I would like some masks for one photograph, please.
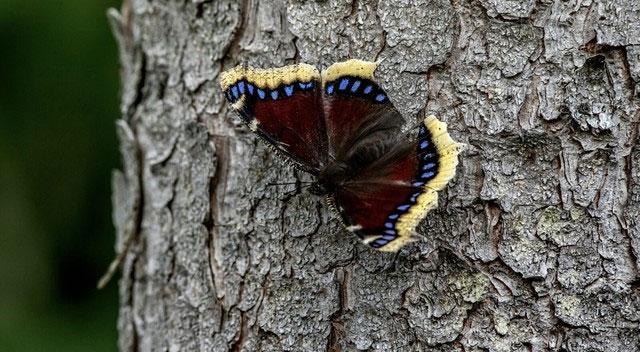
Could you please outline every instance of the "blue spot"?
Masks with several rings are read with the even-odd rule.
[[[254,86],[252,84],[248,83],[247,86],[248,90],[250,95],[253,95]]]
[[[383,225],[388,228],[393,228],[393,223],[389,222],[388,222]]]
[[[383,245],[387,244],[388,241],[384,240],[386,239],[381,238],[373,242],[374,246],[375,247],[379,247]]]
[[[432,153],[426,153],[425,155],[424,153],[423,160],[427,161],[426,160],[433,158],[431,157],[434,157],[434,154]]]
[[[383,102],[385,100],[386,96],[383,94],[378,94],[375,99],[375,100],[379,102]]]
[[[239,95],[238,92],[237,86],[234,86],[231,88],[233,96],[237,99]]]
[[[354,82],[351,88],[351,92],[356,92],[360,84],[360,81],[358,80]]]
[[[426,130],[424,126],[422,126],[421,128],[420,126],[419,133],[421,135],[422,135],[426,133]]]
[[[242,82],[238,83],[238,87],[240,94],[244,94],[245,92],[245,83],[244,81],[240,81]]]
[[[405,211],[411,207],[411,205],[409,204],[403,204],[405,205],[401,205],[396,208],[401,211]]]
[[[311,81],[306,84],[306,88],[309,89],[313,87],[313,81]]]
[[[425,179],[433,177],[436,174],[433,172],[425,172],[427,173],[423,173],[421,176],[422,179]]]
[[[374,86],[370,85],[366,87],[364,91],[364,94],[368,94],[372,91],[373,87]]]
[[[414,182],[413,181],[412,186],[417,187],[423,186],[424,184],[424,182],[421,182],[417,181],[419,182]]]
[[[231,101],[233,100],[232,97],[230,89],[227,89],[226,94],[228,100]]]
[[[427,170],[432,168],[436,165],[433,163],[429,163],[425,165],[424,165],[422,169],[425,170]]]
[[[347,88],[349,81],[349,79],[345,78],[346,79],[342,79],[341,83],[340,81],[339,89],[341,90],[345,90]]]
[[[264,99],[265,97],[265,91],[261,89],[257,89],[257,92],[260,99]]]
[[[305,89],[306,88],[306,84],[302,82],[300,82],[298,83],[301,89]]]
[[[328,94],[332,94],[334,90],[334,88],[333,84],[329,85],[327,88],[327,92]]]
[[[392,241],[392,240],[396,239],[397,236],[393,235],[386,235],[382,237],[384,239],[388,241]]]
[[[398,218],[399,216],[399,214],[391,214],[393,215],[389,215],[388,218],[393,220]]]
[[[417,198],[421,193],[419,191],[418,193],[414,193],[410,199],[411,202],[414,203],[416,202]]]
[[[424,149],[429,145],[429,141],[425,140],[426,141],[422,141],[419,147],[421,148],[419,149]]]
[[[275,90],[271,92],[271,96],[273,100],[276,100],[278,97],[278,92],[279,91]]]
[[[390,235],[395,235],[396,233],[396,231],[394,230],[385,230],[385,234],[386,233]]]
[[[287,96],[291,96],[293,93],[293,85],[289,85],[291,86],[285,86],[284,89]]]

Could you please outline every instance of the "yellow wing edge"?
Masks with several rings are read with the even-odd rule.
[[[343,76],[353,76],[371,80],[374,80],[374,72],[377,68],[379,62],[372,62],[355,59],[345,61],[333,64],[320,74],[316,67],[305,63],[294,64],[272,69],[260,69],[248,66],[239,65],[221,73],[220,80],[221,86],[223,91],[230,87],[240,80],[245,79],[259,88],[275,89],[284,84],[290,84],[297,81],[307,82],[314,79],[329,82],[337,79]]]
[[[423,122],[425,126],[431,134],[431,137],[439,156],[438,160],[440,165],[437,173],[435,177],[427,182],[423,189],[425,190],[417,199],[416,203],[404,214],[399,217],[396,226],[398,233],[398,238],[379,248],[380,251],[390,252],[394,252],[411,242],[415,241],[415,231],[420,221],[424,219],[429,211],[436,207],[438,203],[438,198],[437,191],[444,189],[446,185],[455,175],[458,162],[458,155],[466,148],[466,144],[455,142],[447,131],[447,123],[438,120],[435,116],[430,115]]]
[[[355,59],[351,59],[343,62],[335,63],[322,72],[322,77],[323,83],[333,81],[343,76],[353,76],[371,80],[374,80],[374,72],[380,62],[372,62]]]
[[[313,66],[303,63],[290,65],[272,69],[260,69],[247,66],[239,65],[222,73],[220,77],[220,83],[223,91],[243,79],[261,89],[275,89],[284,84],[289,84],[300,81],[305,82],[313,80],[319,80],[321,76],[318,70]]]

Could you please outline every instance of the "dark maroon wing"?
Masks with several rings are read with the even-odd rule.
[[[388,98],[386,93],[373,80],[373,75],[378,63],[356,60],[349,60],[344,62],[333,64],[322,73],[324,102],[324,112],[328,138],[329,154],[334,157],[347,148],[345,145],[355,134],[360,133],[363,124],[368,124],[367,119],[380,117],[379,111],[390,110],[396,112],[390,115],[397,118],[392,125],[399,131],[404,121]]]
[[[240,66],[221,74],[221,85],[227,99],[249,127],[274,147],[279,152],[292,160],[304,170],[316,175],[327,159],[327,138],[323,110],[320,75],[316,68],[306,64],[298,64],[275,69],[263,70]]]
[[[429,211],[437,205],[437,191],[443,189],[454,175],[458,160],[458,154],[465,145],[453,141],[447,132],[446,124],[437,120],[433,115],[424,120],[416,141],[407,141],[405,145],[395,148],[377,162],[371,165],[371,169],[365,169],[351,182],[347,183],[338,189],[334,201],[347,228],[359,236],[362,241],[382,251],[396,251],[414,238],[416,227]]]

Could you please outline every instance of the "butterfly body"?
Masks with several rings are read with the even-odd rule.
[[[321,74],[312,65],[300,64],[268,70],[239,66],[222,74],[221,84],[227,98],[246,124],[278,152],[300,169],[314,175],[316,179],[309,189],[311,193],[325,196],[331,208],[336,211],[345,227],[356,234],[364,243],[383,251],[394,251],[411,241],[418,223],[437,203],[437,194],[455,174],[457,156],[463,145],[453,141],[447,133],[445,124],[430,116],[420,125],[417,139],[407,137],[401,128],[404,120],[388,99],[387,95],[372,79],[377,64],[353,59],[333,65]]]

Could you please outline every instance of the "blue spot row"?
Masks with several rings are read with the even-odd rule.
[[[419,140],[417,144],[416,151],[418,154],[418,165],[412,186],[417,188],[421,188],[431,179],[436,175],[438,168],[437,150],[431,140],[431,135],[424,125],[420,127],[418,135]],[[396,207],[394,212],[389,215],[384,223],[383,231],[384,235],[371,243],[370,244],[373,248],[378,248],[387,244],[397,238],[397,231],[395,227],[399,217],[408,212],[412,206],[416,204],[419,196],[424,192],[421,190],[417,190],[411,193],[407,200]]]
[[[439,165],[437,155],[437,150],[431,140],[431,135],[424,125],[420,127],[418,136],[420,140],[416,149],[419,157],[419,167],[416,173],[416,182],[421,183],[426,182],[435,177]]]
[[[372,98],[375,102],[382,103],[386,101],[387,97],[385,93],[371,81],[365,79],[354,77],[344,77],[335,81],[328,83],[325,91],[327,95],[331,95],[337,92],[344,92],[344,94],[354,95],[365,98]],[[364,86],[364,90],[360,88]]]
[[[277,100],[286,97],[290,97],[297,91],[306,91],[314,88],[314,81],[304,82],[298,82],[287,85],[283,85],[273,90],[267,90],[256,87],[255,85],[244,80],[243,80],[236,83],[227,89],[225,93],[228,100],[232,102],[232,103],[239,99],[241,95],[246,94],[253,96],[256,94],[258,98],[262,100],[266,99]]]

